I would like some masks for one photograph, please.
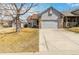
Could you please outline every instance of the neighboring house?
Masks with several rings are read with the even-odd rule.
[[[28,18],[28,23],[33,26],[34,26],[35,23],[37,27],[38,26],[40,28],[64,28],[75,27],[79,26],[79,15],[77,14],[78,15],[74,14],[79,12],[79,10],[68,12],[70,11],[66,12],[68,11],[64,12],[60,12],[54,8],[52,7],[49,8],[41,13],[37,15],[38,14],[33,14],[33,15],[28,17],[27,20]],[[38,24],[37,25],[37,23],[38,23]]]
[[[38,28],[39,26],[39,18],[37,14],[33,14],[33,15],[28,17],[27,19],[28,25],[28,27],[34,27]]]
[[[65,11],[67,12],[62,12],[64,16],[63,17],[63,26],[64,28],[77,27],[79,26],[79,15],[75,15],[73,12],[73,11],[68,12],[70,11]],[[78,9],[78,11],[79,11],[79,10]]]
[[[12,20],[0,20],[0,27],[16,27],[16,22]],[[25,27],[24,26],[23,22],[19,21],[21,22],[19,23],[21,27]]]
[[[0,27],[12,27],[12,20],[0,20]]]

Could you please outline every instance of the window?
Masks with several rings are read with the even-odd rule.
[[[52,16],[53,15],[49,13],[48,16]]]
[[[48,10],[48,16],[52,16],[52,10]]]
[[[76,22],[75,18],[73,21]]]

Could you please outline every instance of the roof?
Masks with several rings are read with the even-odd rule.
[[[77,10],[73,10],[71,13],[75,15],[79,15],[79,9],[75,9]]]
[[[64,14],[66,16],[79,16],[79,8],[73,8],[72,10],[68,10],[61,13]]]
[[[27,20],[30,20],[31,18],[31,16],[29,16],[28,15]]]
[[[34,14],[32,15],[27,17],[27,20],[35,20],[39,19],[39,18],[38,14]]]
[[[68,11],[65,11],[61,13],[65,16],[77,16]]]
[[[33,14],[31,17],[31,19],[39,19],[39,18],[38,14]]]
[[[61,12],[52,7],[50,7],[44,11],[41,13],[40,12],[40,16],[44,13],[48,11],[50,9],[54,10],[64,16],[79,16],[79,9],[75,9],[70,11],[71,10],[64,11],[62,12],[61,10]]]
[[[61,12],[52,7],[47,8],[46,10],[39,14],[39,16],[40,16],[46,12],[51,9],[54,10],[60,14],[63,15]]]

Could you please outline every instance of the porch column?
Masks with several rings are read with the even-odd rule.
[[[76,28],[77,26],[77,22],[78,24],[77,19],[77,15],[76,18]]]
[[[68,23],[68,19],[66,15],[66,20],[65,24],[66,26],[64,27],[67,27]]]

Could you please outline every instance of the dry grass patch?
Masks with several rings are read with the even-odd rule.
[[[23,29],[19,32],[18,33],[14,32],[14,29],[9,31],[10,32],[2,33],[0,35],[0,52],[38,52],[39,50],[39,33],[38,29],[34,29],[30,28],[32,29],[28,28],[25,28]]]
[[[67,30],[74,32],[79,33],[79,27],[72,27],[74,28],[70,28]]]

